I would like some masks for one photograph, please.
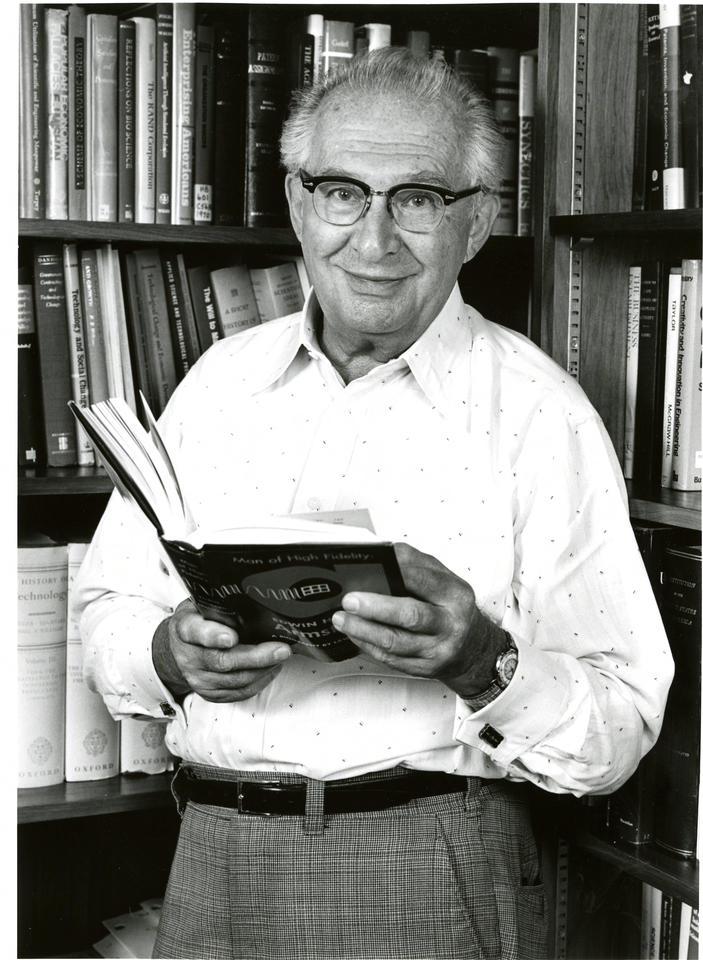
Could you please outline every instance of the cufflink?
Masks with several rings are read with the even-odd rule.
[[[504,737],[493,727],[486,723],[479,732],[479,738],[488,743],[491,747],[496,748],[503,742]]]
[[[176,716],[176,710],[166,701],[159,704],[159,705],[162,712],[165,716],[170,717]]]

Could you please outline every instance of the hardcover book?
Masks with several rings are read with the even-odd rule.
[[[662,180],[662,209],[680,209],[685,206],[684,189],[683,143],[681,109],[680,32],[680,3],[661,3],[659,7],[660,13],[660,29],[662,84],[663,159]]]
[[[71,243],[63,246],[64,275],[66,295],[69,351],[71,372],[72,395],[75,402],[82,407],[87,407],[90,402],[83,311],[81,297],[81,288],[79,259],[76,245]],[[78,425],[77,434],[78,466],[93,466],[95,461],[92,445],[82,428]]]
[[[161,252],[161,258],[169,319],[174,347],[174,353],[179,379],[183,377],[197,360],[200,352],[195,323],[190,304],[190,297],[187,285],[184,290],[177,255],[170,250]]]
[[[187,269],[187,276],[188,284],[198,336],[200,352],[204,352],[214,342],[222,338],[223,333],[218,321],[213,295],[209,268],[205,265],[197,265]]]
[[[264,322],[302,310],[304,300],[295,262],[286,262],[274,266],[258,268],[250,268],[249,272],[260,320]]]
[[[65,9],[47,8],[45,12],[46,102],[47,106],[46,125],[46,219],[68,219],[68,18]]]
[[[32,286],[20,272],[18,287],[18,463],[19,467],[35,467],[44,460],[42,435],[41,386],[38,364],[38,352]]]
[[[211,223],[213,219],[214,113],[213,89],[214,85],[214,26],[199,23],[196,29],[195,88],[193,221],[197,223]]]
[[[627,328],[626,337],[626,369],[623,471],[625,479],[632,479],[633,468],[638,362],[642,265],[630,265],[628,272]]]
[[[19,86],[19,215],[23,218],[39,219],[44,217],[45,209],[44,131],[45,115],[45,85],[43,72],[44,54],[44,5],[22,3],[20,7],[20,63]]]
[[[213,295],[218,321],[224,337],[230,336],[244,329],[258,324],[260,320],[248,267],[244,263],[215,269],[210,274]]]
[[[638,11],[637,55],[634,122],[633,155],[632,210],[644,210],[646,206],[647,182],[647,123],[648,101],[648,36],[647,5],[639,4]]]
[[[666,319],[663,403],[662,434],[662,451],[661,484],[662,488],[670,488],[672,483],[674,417],[679,339],[681,282],[681,267],[672,267],[669,273],[666,312]]]
[[[235,628],[244,644],[276,639],[295,645],[295,649],[321,660],[343,660],[356,655],[358,649],[332,625],[332,615],[340,606],[343,594],[353,589],[398,595],[404,590],[392,543],[383,542],[368,529],[348,523],[329,523],[297,517],[264,518],[248,527],[225,530],[198,530],[178,481],[174,458],[169,454],[148,406],[144,404],[148,434],[126,405],[117,400],[105,402],[84,410],[72,403],[71,408],[92,439],[120,493],[129,501],[137,505],[159,534],[164,549],[202,615]]]
[[[519,64],[518,135],[517,198],[517,235],[522,236],[530,236],[534,233],[533,212],[534,170],[534,129],[537,64],[536,53],[528,52],[520,55]]]
[[[118,165],[117,122],[117,85],[118,21],[115,15],[94,13],[87,16],[88,81],[87,86],[87,124],[86,129],[88,153],[87,161],[88,215],[91,220],[113,222],[117,220],[117,169]]]
[[[85,104],[86,66],[86,17],[84,8],[74,5],[68,8],[68,215],[70,220],[87,220],[86,200],[85,159]]]
[[[171,127],[172,119],[173,45],[173,4],[166,2],[156,4],[156,181],[155,185],[156,195],[155,222],[161,224],[171,224],[171,182],[172,142]]]
[[[118,222],[134,222],[135,216],[135,110],[136,32],[136,23],[132,19],[119,22],[118,48]]]
[[[677,370],[674,413],[672,470],[672,488],[680,490],[700,490],[703,453],[701,446],[701,357],[702,267],[701,260],[685,259],[682,264]]]
[[[130,717],[119,720],[120,732],[120,754],[119,773],[132,773],[155,774],[164,772],[172,768],[172,757],[164,743],[166,722],[147,719]]]
[[[171,224],[192,224],[193,218],[194,79],[195,61],[195,5],[191,3],[173,3],[173,82],[172,93],[173,123],[171,185]]]
[[[155,55],[156,27],[154,19],[148,17],[132,17],[136,30],[135,111],[135,223],[154,223],[155,217],[156,111],[156,70]]]
[[[648,66],[647,97],[647,135],[646,158],[647,181],[645,205],[647,210],[659,210],[663,209],[662,188],[663,158],[664,139],[663,132],[663,106],[660,21],[658,5],[647,5],[647,31],[648,41],[647,62]]]
[[[478,89],[484,97],[489,98],[490,74],[488,52],[484,49],[454,49],[452,59],[452,65],[455,72],[463,79],[467,81]]]
[[[140,249],[134,251],[133,257],[136,269],[136,283],[139,294],[139,306],[145,341],[150,383],[155,392],[156,407],[159,414],[163,411],[178,382],[173,344],[169,322],[166,292],[158,249],[154,248]]]
[[[325,19],[322,46],[321,60],[322,64],[321,71],[323,76],[333,75],[350,59],[354,56],[354,37],[355,27],[354,22]]]
[[[218,20],[215,24],[214,97],[214,153],[213,168],[214,190],[214,223],[221,225],[242,225],[244,194],[241,185],[244,176],[245,152],[242,147],[245,135],[245,98],[242,94],[242,88],[245,82],[242,66],[245,56],[237,39],[237,33],[230,22]]]
[[[514,48],[489,46],[487,50],[490,64],[491,78],[490,94],[493,101],[497,121],[506,143],[503,158],[501,185],[499,189],[500,209],[493,228],[493,233],[500,235],[515,235],[517,226],[518,126],[519,51]]]
[[[702,178],[701,169],[701,135],[700,105],[703,99],[703,12],[698,4],[681,4],[680,50],[680,76],[681,110],[685,198],[685,207],[690,208],[700,207]]]
[[[83,311],[89,395],[92,403],[107,398],[109,393],[105,341],[105,332],[98,267],[98,249],[81,248],[79,252],[82,303]]]

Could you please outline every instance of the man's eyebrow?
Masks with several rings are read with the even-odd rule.
[[[411,172],[403,177],[397,178],[396,183],[413,183],[440,186],[446,188],[450,188],[448,184],[447,178],[435,171],[425,170]],[[329,177],[337,177],[341,179],[351,179],[363,182],[360,178],[349,172],[341,168],[334,167],[321,170],[316,176]]]

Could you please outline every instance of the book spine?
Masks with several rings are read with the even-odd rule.
[[[124,20],[119,22],[118,49],[118,222],[134,222],[135,216],[135,108],[136,26],[133,20]]]
[[[609,797],[609,811],[610,833],[615,839],[635,845],[640,845],[651,840],[653,835],[656,790],[655,769],[649,755],[641,761],[634,775]]]
[[[323,76],[334,76],[354,55],[355,50],[354,39],[354,22],[325,19],[321,59]]]
[[[20,178],[20,196],[19,215],[24,218],[41,219],[45,214],[45,165],[44,161],[45,143],[45,90],[43,73],[44,21],[44,5],[22,3],[20,7],[20,152],[19,160]]]
[[[701,207],[701,127],[700,112],[702,99],[703,73],[703,15],[698,4],[681,4],[680,55],[680,71],[681,115],[683,152],[685,207],[692,208]]]
[[[662,435],[662,453],[661,486],[665,488],[671,487],[673,462],[673,435],[678,353],[681,285],[681,267],[674,267],[669,271],[666,316]]]
[[[41,386],[38,363],[38,351],[32,285],[21,278],[18,287],[18,466],[23,467],[34,467],[45,460],[42,435]]]
[[[518,135],[517,211],[517,234],[521,236],[530,236],[534,233],[533,212],[534,168],[534,105],[536,90],[536,57],[530,54],[521,54],[519,62]]]
[[[250,276],[261,322],[289,315],[302,309],[304,301],[295,263],[287,262],[271,267],[250,269]]]
[[[648,65],[647,118],[647,181],[646,210],[662,210],[662,196],[663,147],[664,143],[663,130],[663,102],[661,56],[661,37],[658,5],[647,5]]]
[[[490,94],[490,64],[487,50],[474,49],[470,50],[456,49],[453,53],[453,69],[461,78],[479,90],[484,97],[488,98]]]
[[[632,519],[631,523],[638,547],[657,603],[660,609],[663,601],[662,588],[662,574],[664,554],[664,550],[671,542],[676,530],[669,525],[640,519]]]
[[[659,7],[661,44],[663,146],[662,192],[662,209],[680,209],[684,207],[684,170],[683,163],[680,91],[680,3],[661,3]]]
[[[289,39],[287,67],[287,82],[290,92],[310,86],[314,81],[315,59],[315,39],[312,34],[305,32],[305,20],[308,18],[304,18],[296,23],[295,28],[290,32]]]
[[[660,954],[660,938],[662,891],[650,884],[643,881],[643,897],[641,931],[641,951],[640,956],[646,960],[659,960]]]
[[[90,104],[91,110],[90,129],[91,137],[89,163],[92,175],[89,215],[93,221],[114,222],[117,218],[117,49],[118,37],[117,16],[103,14],[92,14],[87,18],[92,27],[89,31],[91,39],[91,74],[89,78],[91,89]]]
[[[113,249],[108,245],[111,267],[111,274],[114,291],[115,310],[117,333],[122,371],[122,376],[125,400],[133,411],[137,410],[134,376],[127,324],[120,260],[117,250]]]
[[[79,255],[81,282],[81,292],[84,322],[85,343],[87,362],[89,392],[91,403],[106,399],[109,395],[103,321],[98,274],[98,254],[96,249],[81,249]]]
[[[81,299],[79,261],[76,244],[65,244],[63,248],[64,276],[66,295],[69,351],[70,359],[72,394],[74,401],[82,408],[87,408],[90,402],[88,380],[83,315]],[[90,466],[95,464],[94,450],[91,443],[80,424],[76,424],[77,459],[80,466]]]
[[[82,660],[82,644],[77,620],[74,612],[75,598],[75,580],[88,547],[87,543],[70,542],[67,546],[68,565],[67,588],[67,614],[65,756],[65,779],[70,782],[106,779],[119,774],[119,725],[111,717],[100,695],[91,691],[83,677]]]
[[[210,275],[215,306],[219,324],[226,338],[260,322],[248,268],[244,264],[222,268],[212,271]]]
[[[674,420],[673,442],[672,487],[679,490],[700,490],[703,454],[701,450],[701,312],[702,308],[701,285],[702,278],[701,261],[688,259],[682,261],[682,272]]]
[[[285,108],[285,95],[282,41],[279,28],[271,12],[262,7],[251,7],[249,11],[249,32],[248,55],[246,165],[245,180],[245,207],[246,225],[251,227],[284,225],[286,221],[284,183],[278,160],[278,144]]]
[[[491,75],[491,95],[499,128],[506,142],[504,153],[501,185],[499,190],[500,208],[492,233],[500,235],[514,235],[517,228],[517,160],[518,112],[519,52],[513,48],[489,46],[487,49],[490,63]]]
[[[161,252],[161,260],[171,333],[174,350],[174,359],[176,367],[178,380],[182,379],[191,367],[191,362],[186,345],[181,302],[177,285],[177,266],[175,253],[167,252]]]
[[[243,221],[243,191],[240,187],[244,177],[244,151],[241,146],[245,135],[245,118],[243,88],[246,79],[240,74],[242,59],[236,40],[236,35],[231,24],[219,22],[215,25],[214,92],[214,222],[219,225],[241,225]]]
[[[173,9],[174,77],[173,88],[173,128],[174,134],[172,148],[172,213],[171,222],[175,224],[193,224],[193,171],[194,120],[195,23],[195,9],[193,3],[175,3]]]
[[[45,13],[46,95],[47,112],[46,117],[46,219],[68,219],[68,26],[66,10],[47,8]]]
[[[166,726],[164,722],[134,718],[125,718],[120,721],[120,773],[139,773],[154,774],[164,772],[172,768],[172,758],[164,742],[164,737]]]
[[[18,702],[21,706],[18,718],[18,786],[23,787],[38,787],[61,783],[64,777],[66,641],[67,615],[67,582],[68,576],[67,549],[65,545],[20,547],[18,551],[17,573],[18,585],[17,628],[17,684]]]
[[[135,386],[143,394],[152,410],[156,410],[156,390],[150,371],[145,327],[137,280],[137,270],[133,253],[125,253],[123,260],[123,271],[127,330],[129,342],[129,353],[136,382]]]
[[[72,398],[66,312],[65,288],[61,247],[57,244],[39,242],[34,247],[34,274],[35,310],[42,391],[42,401],[47,461],[48,466],[62,466],[75,465],[77,461],[76,435],[72,416],[66,403]]]
[[[659,485],[661,473],[663,367],[666,329],[665,318],[666,300],[663,277],[664,269],[661,263],[649,262],[642,263],[638,358],[638,376],[636,398],[633,467],[633,483],[636,489],[642,491],[650,490]]]
[[[83,8],[73,5],[68,9],[68,213],[69,219],[83,221],[87,219],[85,169],[85,131],[86,39],[86,16]]]
[[[155,391],[156,408],[153,413],[158,416],[162,412],[176,387],[177,379],[173,345],[169,324],[166,294],[158,251],[154,248],[134,251],[142,319],[145,334],[150,373],[150,379]]]
[[[108,396],[125,399],[125,390],[118,323],[114,281],[112,273],[112,252],[110,243],[97,247],[97,269],[99,296],[101,306]]]
[[[155,59],[156,28],[154,19],[146,17],[135,17],[136,33],[136,55],[135,88],[136,100],[135,123],[135,222],[140,223],[154,223],[155,217],[156,84]]]
[[[644,210],[646,206],[647,178],[647,121],[648,99],[648,54],[647,7],[644,3],[638,6],[637,61],[634,122],[633,155],[632,210]]]
[[[628,281],[628,304],[626,344],[626,393],[624,435],[624,450],[623,471],[625,479],[632,479],[634,447],[639,339],[639,325],[641,282],[641,266],[632,264],[629,268]]]
[[[171,224],[171,198],[172,130],[173,38],[173,3],[158,3],[156,8],[156,201],[155,222],[161,224]]]
[[[276,317],[276,309],[274,301],[272,285],[270,275],[267,268],[251,268],[249,272],[253,291],[258,313],[262,323],[272,320]]]
[[[193,223],[211,223],[213,218],[214,108],[213,88],[214,60],[214,27],[199,23],[196,30],[195,90],[194,170]]]
[[[189,365],[193,366],[197,361],[201,353],[197,327],[191,296],[187,270],[184,255],[179,252],[176,256],[176,286],[181,306],[184,334]]]
[[[202,265],[189,268],[187,272],[189,286],[197,330],[199,344],[201,353],[205,352],[212,343],[222,338],[223,333],[218,323],[217,315],[214,303],[209,270],[207,266]]]

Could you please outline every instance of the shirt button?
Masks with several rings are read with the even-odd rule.
[[[312,497],[307,500],[307,505],[310,510],[317,511],[321,510],[322,504],[320,498],[316,497]]]

